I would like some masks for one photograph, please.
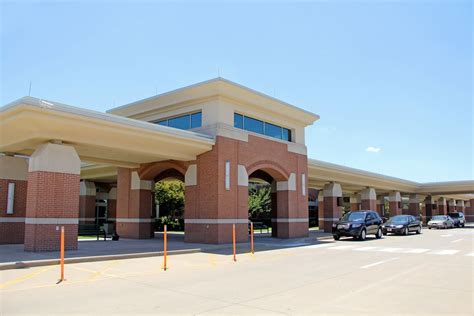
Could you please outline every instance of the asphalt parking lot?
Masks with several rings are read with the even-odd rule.
[[[66,266],[66,281],[58,284],[59,266],[50,266],[0,271],[1,315],[24,314],[143,314],[147,313],[164,314],[346,314],[416,314],[473,315],[474,279],[474,226],[461,229],[437,230],[424,229],[422,235],[388,236],[379,241],[370,236],[363,242],[346,239],[324,242],[314,245],[266,251],[258,251],[254,254],[239,254],[235,263],[230,254],[200,253],[172,256],[168,258],[168,271],[162,271],[162,257],[70,264]]]

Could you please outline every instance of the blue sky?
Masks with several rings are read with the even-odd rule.
[[[474,179],[473,162],[473,52],[472,1],[449,1],[417,1],[385,2],[381,1],[290,2],[227,3],[209,2],[198,3],[134,2],[53,2],[45,3],[12,1],[2,2],[1,37],[1,105],[28,94],[28,87],[31,79],[33,96],[101,111],[159,93],[216,77],[219,70],[221,76],[321,115],[321,120],[306,130],[309,157],[421,182]]]

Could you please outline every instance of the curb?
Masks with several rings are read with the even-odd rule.
[[[137,253],[127,254],[105,255],[95,256],[81,257],[65,258],[64,260],[65,264],[90,262],[105,261],[127,259],[141,258],[163,256],[162,250],[157,252],[153,252]],[[0,271],[3,270],[17,269],[34,267],[54,265],[59,265],[61,259],[44,259],[46,260],[41,260],[23,261],[0,264]],[[185,254],[198,253],[203,250],[199,248],[194,248],[196,249],[191,249],[168,251],[168,255],[176,255]]]

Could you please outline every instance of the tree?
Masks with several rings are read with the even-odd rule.
[[[249,198],[248,202],[249,210],[249,218],[271,218],[271,186],[269,185],[253,183],[249,183]]]
[[[160,181],[155,184],[155,201],[159,206],[160,212],[160,216],[167,215],[173,218],[182,218],[184,211],[184,191],[185,187],[183,182],[176,180],[171,181]]]

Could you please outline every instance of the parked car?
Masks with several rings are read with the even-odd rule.
[[[455,228],[456,227],[464,227],[466,222],[463,212],[451,212],[453,213],[448,213],[448,217],[449,216],[453,219]]]
[[[333,224],[332,229],[332,233],[335,240],[339,240],[341,236],[342,237],[352,237],[361,240],[365,240],[368,234],[374,234],[377,239],[382,238],[382,220],[378,213],[374,211],[368,210],[363,211],[351,211],[347,213],[338,221]]]
[[[452,218],[450,216],[446,215],[436,215],[438,216],[433,216],[429,222],[428,223],[428,227],[429,229],[434,228],[443,228],[445,229],[454,227],[454,222]]]
[[[411,232],[415,232],[416,234],[420,234],[422,229],[422,224],[418,219],[413,216],[409,215],[399,215],[392,217],[386,222],[382,225],[382,229],[383,235],[387,235],[388,233],[408,235],[410,231]]]

